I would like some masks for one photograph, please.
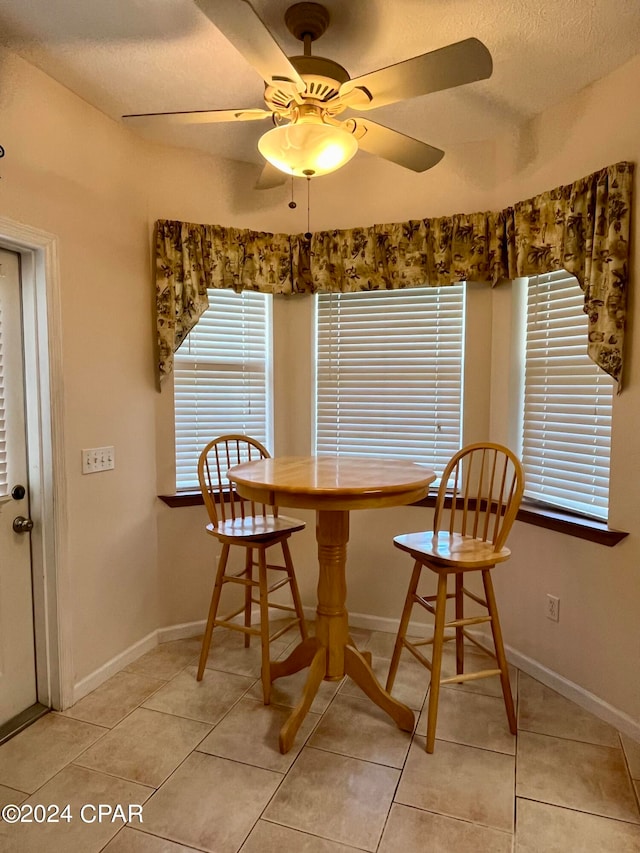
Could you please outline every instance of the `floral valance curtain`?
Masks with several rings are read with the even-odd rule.
[[[593,361],[620,383],[629,270],[629,245],[633,163],[622,162],[497,212],[464,214],[339,231],[315,232],[309,240],[302,235],[277,234],[165,220],[158,221],[156,230],[157,312],[160,375],[171,373],[174,352],[207,307],[207,288],[249,289],[276,294],[366,290],[448,285],[465,280],[497,284],[500,280],[546,273],[563,268],[575,275],[585,294],[584,309],[589,318],[588,351]]]

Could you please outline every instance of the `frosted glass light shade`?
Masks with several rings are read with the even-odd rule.
[[[318,123],[302,122],[274,128],[263,135],[258,142],[259,151],[272,165],[284,172],[299,177],[320,176],[336,170],[344,165],[354,156],[358,149],[358,142],[352,134],[341,128]]]

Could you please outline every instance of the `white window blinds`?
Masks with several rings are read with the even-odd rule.
[[[523,460],[526,476],[526,497],[562,508],[603,519],[607,518],[608,504],[610,445],[613,380],[592,362],[587,354],[587,318],[583,311],[584,295],[575,278],[563,270],[531,279],[528,284],[524,405]]]
[[[238,294],[229,290],[209,289],[209,307],[176,352],[174,369],[176,454],[176,486],[177,490],[198,488],[197,461],[202,448],[214,437],[227,433],[240,433],[250,435],[268,446],[271,439],[271,297],[265,294],[247,291]]]
[[[460,445],[462,393],[465,286],[456,286],[317,295],[316,453],[321,454],[404,458],[425,464],[439,472]]]

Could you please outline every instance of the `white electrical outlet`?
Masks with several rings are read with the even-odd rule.
[[[546,603],[546,617],[551,620],[557,622],[559,621],[559,611],[560,599],[554,595],[547,594]]]
[[[108,447],[92,448],[82,450],[82,474],[94,473],[102,471],[114,469],[115,465],[115,450],[113,446]]]

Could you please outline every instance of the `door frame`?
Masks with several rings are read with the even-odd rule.
[[[68,559],[67,494],[63,432],[64,396],[62,363],[60,279],[57,236],[0,216],[0,247],[19,254],[22,292],[25,373],[36,380],[25,384],[26,421],[31,514],[38,520],[31,534],[35,644],[38,702],[61,711],[73,703],[73,675],[70,573]]]

